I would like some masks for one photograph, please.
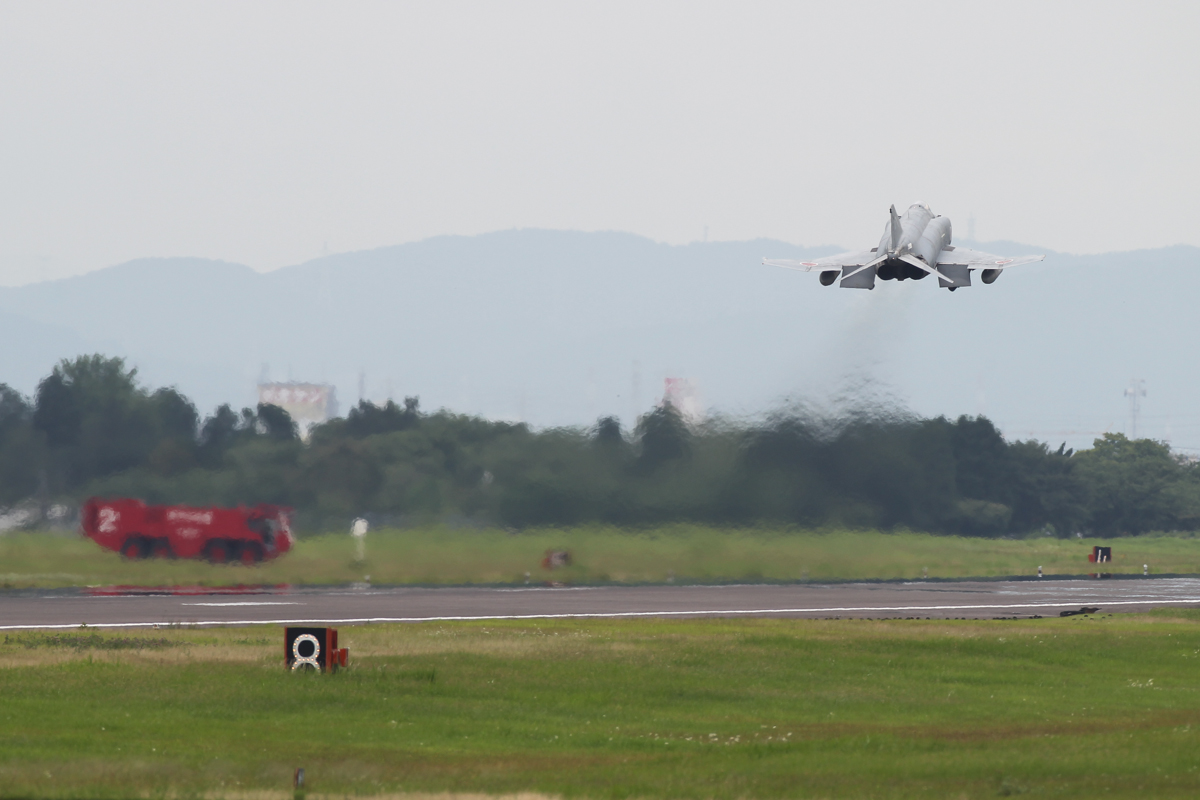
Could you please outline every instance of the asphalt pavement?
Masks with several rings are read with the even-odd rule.
[[[973,618],[1052,616],[1082,608],[1098,608],[1104,613],[1144,611],[1163,606],[1200,607],[1200,577],[932,582],[749,584],[709,586],[681,585],[576,587],[374,587],[363,585],[328,588],[254,587],[223,590],[198,587],[147,589],[121,587],[0,593],[0,630],[72,628],[85,624],[90,627],[147,627],[156,625],[353,624],[463,620],[622,617]]]

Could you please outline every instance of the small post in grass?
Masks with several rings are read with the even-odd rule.
[[[1043,576],[1043,569],[1041,565],[1039,565],[1037,569],[1037,574],[1038,578],[1042,578]]]
[[[1148,564],[1144,564],[1143,567],[1143,574],[1144,576],[1148,576]]]
[[[294,790],[294,796],[295,800],[304,800],[305,795],[304,784],[305,773],[304,768],[297,768],[294,773],[294,778],[293,782]]]
[[[352,537],[356,540],[356,561],[359,565],[365,562],[365,537],[368,531],[369,527],[368,521],[360,517],[355,519],[352,524],[351,533]]]

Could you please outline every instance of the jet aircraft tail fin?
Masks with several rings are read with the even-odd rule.
[[[890,252],[896,252],[899,248],[902,229],[900,218],[897,212],[894,203],[890,208]]]

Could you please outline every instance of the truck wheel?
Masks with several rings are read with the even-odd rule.
[[[123,544],[120,551],[122,556],[130,560],[138,560],[144,558],[147,553],[145,542],[139,537],[129,537]]]
[[[230,549],[228,543],[220,540],[216,540],[209,543],[206,549],[207,557],[209,561],[215,564],[224,564],[228,562],[230,558]]]
[[[174,557],[169,544],[166,540],[159,539],[151,542],[149,552],[151,557],[159,559],[168,559]]]
[[[246,566],[252,566],[257,564],[263,560],[263,552],[261,547],[255,543],[251,542],[242,544],[240,551],[240,562]]]

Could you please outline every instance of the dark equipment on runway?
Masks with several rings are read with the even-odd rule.
[[[1098,563],[1104,563],[1111,562],[1112,558],[1112,547],[1094,546],[1092,552],[1089,556],[1089,562]]]
[[[334,672],[339,667],[346,667],[348,660],[348,649],[338,649],[338,634],[336,629],[330,628],[300,627],[286,627],[285,632],[285,658],[288,668],[292,671],[309,671]]]
[[[1059,617],[1067,617],[1071,616],[1093,614],[1100,609],[1097,607],[1082,607],[1078,610],[1069,610],[1060,612]]]

